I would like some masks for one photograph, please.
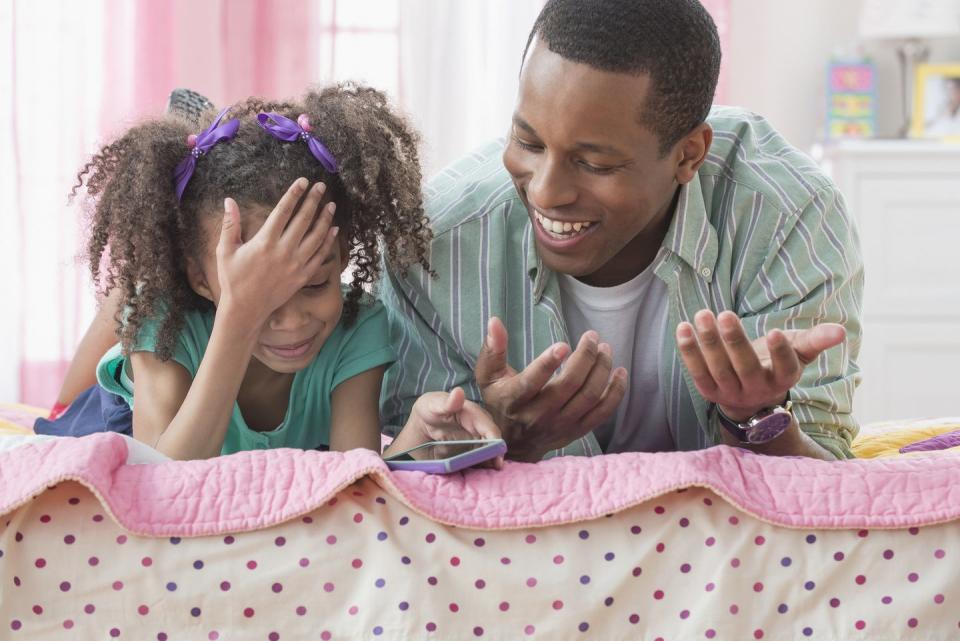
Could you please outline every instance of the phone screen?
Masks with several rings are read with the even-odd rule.
[[[488,440],[471,440],[467,441],[432,441],[390,456],[383,459],[390,461],[442,459],[451,458],[490,445],[492,441]]]

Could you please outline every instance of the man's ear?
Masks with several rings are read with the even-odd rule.
[[[215,303],[213,292],[209,285],[206,275],[200,264],[195,259],[188,259],[186,273],[189,285],[197,294],[210,301]]]
[[[674,152],[677,156],[677,163],[676,178],[678,183],[683,184],[689,183],[695,176],[697,171],[704,161],[712,143],[713,134],[711,126],[705,122],[697,127],[680,141],[675,148]]]

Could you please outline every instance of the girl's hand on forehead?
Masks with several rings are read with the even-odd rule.
[[[235,309],[251,321],[251,329],[258,329],[274,311],[289,300],[314,277],[329,254],[333,251],[339,229],[331,226],[336,206],[331,201],[317,214],[318,208],[326,189],[324,183],[316,183],[308,190],[308,180],[300,177],[287,191],[256,234],[246,242],[242,242],[239,206],[232,198],[225,199],[225,213],[217,250],[218,279],[221,291],[218,307]]]

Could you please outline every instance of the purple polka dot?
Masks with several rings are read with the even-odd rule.
[[[537,538],[534,534],[530,534],[525,537],[525,542],[528,544],[532,544],[536,542]]]
[[[500,560],[501,564],[506,565],[510,565],[512,560],[508,557],[502,557]]]
[[[121,633],[119,629],[115,628],[112,628],[109,632],[110,636],[114,638],[115,638],[119,637]]]
[[[886,605],[889,605],[893,601],[892,597],[888,596],[884,596],[883,598],[882,596],[881,602]]]
[[[919,528],[915,527],[912,527],[908,530],[910,534],[915,536],[916,535],[919,533]]]
[[[432,587],[433,586],[437,585],[438,581],[436,577],[435,576],[431,576],[427,579],[428,585],[429,583]]]
[[[839,551],[833,555],[834,560],[838,562],[843,561],[845,557],[844,553]]]
[[[579,580],[581,584],[585,585],[590,583],[590,577],[587,575],[582,575]]]
[[[535,627],[532,625],[527,624],[524,629],[525,634],[529,636],[534,634],[535,632]]]
[[[526,584],[527,586],[532,588],[536,586],[537,584],[537,579],[532,577],[531,577],[527,579]],[[583,583],[583,577],[581,577],[581,583]]]
[[[93,521],[98,523],[103,521],[104,520],[104,516],[100,514],[95,514],[92,518]]]
[[[808,627],[804,627],[806,628],[803,628],[802,632],[806,637],[812,636],[813,632],[812,628]]]
[[[398,606],[401,611],[406,611],[409,607],[409,603],[405,601],[401,601]]]
[[[43,558],[39,558],[37,559],[36,559],[34,564],[36,568],[41,569],[45,567],[46,565],[46,560]]]
[[[385,580],[382,578],[378,578],[375,582],[375,586],[378,588],[383,588],[385,585]]]
[[[199,617],[201,614],[201,609],[198,607],[195,607],[191,608],[190,612],[193,617]]]
[[[231,585],[229,581],[222,581],[220,584],[220,589],[225,592],[230,590],[231,589]]]
[[[80,499],[76,497],[73,497],[68,500],[68,504],[72,505],[76,505],[80,503]]]
[[[737,558],[733,558],[730,562],[731,567],[736,568],[740,567],[740,560]]]
[[[112,588],[116,591],[120,591],[123,589],[124,585],[122,581],[114,581],[112,585]]]
[[[916,572],[912,572],[908,574],[908,581],[913,582],[917,582],[919,578],[919,576]]]
[[[934,602],[939,605],[943,603],[945,599],[944,595],[942,594],[938,594],[934,596]]]
[[[580,530],[578,535],[580,539],[584,540],[588,539],[590,535],[588,531],[586,530]]]
[[[680,566],[680,571],[683,573],[689,573],[691,569],[691,565],[689,563],[685,563]]]
[[[64,581],[60,583],[59,588],[62,592],[67,592],[71,589],[71,585],[69,581]]]
[[[483,628],[479,626],[475,626],[473,630],[474,635],[478,637],[483,636],[484,632]]]
[[[708,547],[712,547],[716,542],[715,538],[711,536],[706,539],[704,543]]]
[[[642,530],[643,529],[639,526],[635,525],[630,528],[631,533],[635,535],[641,534]]]
[[[498,606],[500,611],[505,612],[509,610],[510,606],[509,602],[503,601]]]
[[[95,606],[92,604],[86,604],[84,607],[84,612],[87,614],[93,614],[96,610]]]
[[[233,535],[229,535],[223,538],[223,540],[224,544],[231,545],[235,542],[235,537],[231,536]]]
[[[299,563],[300,567],[307,568],[310,564],[310,563],[309,559],[305,558],[300,558]]]
[[[485,581],[482,579],[478,579],[475,581],[475,585],[476,589],[484,589],[486,585]]]
[[[295,611],[298,616],[303,616],[307,613],[307,609],[306,607],[301,605],[297,607]]]
[[[808,581],[804,583],[804,588],[809,591],[809,590],[813,590],[815,587],[815,583],[812,581]]]
[[[937,549],[934,553],[935,558],[939,559],[943,559],[944,558],[946,554],[944,550],[942,549]]]
[[[159,632],[157,635],[157,641],[167,641],[168,637],[165,632]]]
[[[436,630],[437,627],[435,623],[431,622],[428,622],[425,627],[425,628],[428,632],[432,632]]]
[[[581,622],[578,627],[581,633],[582,632],[586,632],[589,628],[589,624],[586,622]]]
[[[632,575],[635,577],[639,577],[642,573],[642,568],[640,567],[634,567],[632,571]]]
[[[608,607],[612,605],[614,602],[614,598],[612,597],[607,597],[604,601],[604,605]]]
[[[607,552],[604,556],[605,561],[610,561],[614,560],[615,556],[616,555],[612,552]]]
[[[39,616],[43,614],[43,610],[42,606],[38,605],[34,605],[32,608],[33,613]]]
[[[379,541],[383,541],[387,539],[388,537],[387,533],[382,531],[377,534],[377,538]]]
[[[426,544],[427,543],[433,543],[436,539],[436,535],[433,533],[428,533],[425,537]]]
[[[168,582],[166,585],[166,589],[171,592],[176,591],[177,589],[177,584],[174,582]]]
[[[679,520],[679,525],[684,528],[688,527],[690,522],[688,518],[684,517]]]
[[[777,609],[778,613],[783,614],[787,613],[789,609],[788,605],[784,603],[779,604],[779,605]]]
[[[170,537],[169,542],[174,545],[176,545],[180,544],[182,538],[178,537]]]
[[[474,545],[477,547],[483,547],[485,544],[485,540],[482,538],[476,538],[474,541]]]
[[[274,593],[278,593],[282,592],[283,588],[282,584],[278,582],[274,582],[272,586],[272,590]]]
[[[783,557],[780,562],[783,567],[789,567],[792,563],[792,561],[790,557]]]
[[[12,630],[16,631],[20,629],[22,625],[22,623],[18,620],[15,619],[11,621],[10,626]]]
[[[373,629],[373,634],[377,636],[381,635],[384,629],[380,626],[375,626]]]
[[[918,620],[915,618],[911,618],[907,621],[907,625],[911,628],[915,628],[918,624]]]
[[[411,563],[411,559],[409,557],[405,556],[404,556],[402,557],[401,558],[401,562],[406,565],[408,565]]]
[[[834,597],[830,599],[829,603],[832,608],[836,608],[840,606],[841,602],[839,598],[835,597]]]
[[[705,633],[705,637],[709,639],[713,639],[716,635],[716,634],[715,630],[711,629],[707,629]]]
[[[285,537],[281,536],[279,536],[275,538],[275,544],[277,547],[281,547],[285,545],[286,541]]]
[[[204,564],[202,560],[195,560],[193,564],[194,569],[201,570],[204,566]]]
[[[404,526],[409,522],[409,518],[406,516],[400,518],[399,520],[399,524],[400,526]]]
[[[63,539],[64,543],[68,545],[72,545],[76,540],[75,536],[71,534],[67,534]]]
[[[330,582],[326,582],[323,587],[324,591],[328,593],[333,592],[335,588],[334,584]]]
[[[211,631],[208,635],[208,640],[211,641],[218,641],[219,639],[219,633],[216,631]]]
[[[812,544],[816,542],[817,538],[816,535],[812,534],[808,534],[805,539],[808,544]]]
[[[710,582],[705,585],[705,591],[710,592],[712,592],[715,588],[715,584],[712,582]]]
[[[273,631],[269,633],[268,637],[268,641],[279,641],[280,637],[279,633]]]

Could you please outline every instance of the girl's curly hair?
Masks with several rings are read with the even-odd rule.
[[[87,256],[94,281],[103,292],[121,288],[123,316],[117,332],[126,353],[135,346],[141,326],[152,318],[160,321],[156,350],[159,359],[169,359],[187,310],[212,309],[211,304],[192,290],[186,277],[187,258],[203,256],[201,216],[222,216],[223,198],[234,197],[242,211],[253,204],[271,209],[297,177],[327,183],[327,199],[337,203],[335,219],[347,241],[353,270],[344,307],[344,322],[349,324],[356,316],[364,286],[373,284],[381,274],[381,250],[399,270],[417,263],[429,271],[427,256],[431,235],[423,209],[417,133],[388,104],[384,92],[352,83],[341,83],[308,92],[301,102],[268,102],[253,97],[233,107],[226,117],[242,121],[236,138],[220,143],[200,158],[180,203],[175,196],[173,171],[189,151],[185,140],[198,126],[175,115],[138,124],[100,151],[79,171],[73,193],[84,186],[93,206]],[[256,115],[269,110],[293,119],[306,112],[316,135],[331,151],[340,165],[338,175],[329,175],[302,142],[281,142],[257,126]],[[212,122],[215,113],[208,113],[200,122]]]

